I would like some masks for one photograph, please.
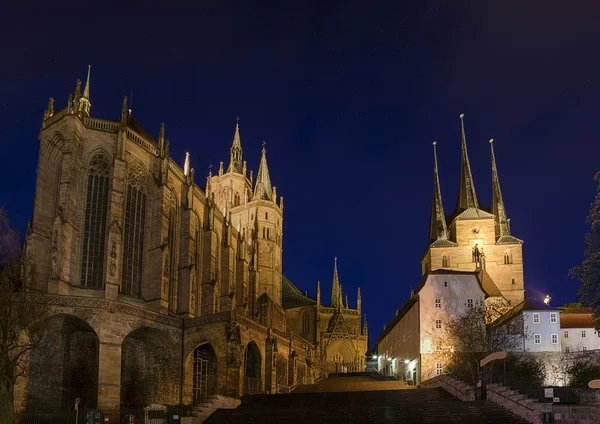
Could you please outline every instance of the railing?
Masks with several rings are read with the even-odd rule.
[[[84,119],[84,123],[86,127],[115,133],[118,132],[119,126],[121,124],[114,122],[95,118],[85,117]]]
[[[507,373],[505,384],[503,372],[492,372],[488,379],[487,384],[499,384],[517,391],[524,395],[541,403],[578,404],[589,404],[595,402],[595,393],[593,389],[581,387],[563,386],[542,386],[537,382],[526,376],[521,376]],[[545,389],[552,389],[552,396],[545,397],[551,394]],[[554,402],[557,397],[558,401]]]
[[[158,156],[158,149],[154,146],[148,141],[143,138],[133,131],[129,129],[127,129],[126,133],[128,138],[155,156]]]

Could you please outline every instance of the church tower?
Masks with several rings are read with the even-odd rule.
[[[246,161],[243,161],[239,123],[237,122],[231,148],[229,165],[225,172],[222,161],[217,175],[210,175],[207,184],[207,196],[212,199],[220,212],[229,220],[229,224],[239,232],[241,240],[249,246],[251,281],[247,282],[249,286],[249,307],[255,317],[259,316],[260,320],[277,327],[276,321],[284,321],[284,318],[272,320],[272,316],[284,314],[270,314],[269,319],[265,318],[267,314],[264,310],[270,309],[264,306],[265,296],[280,309],[282,301],[282,253],[283,221],[283,197],[277,199],[277,189],[272,186],[267,161],[264,142],[259,166],[255,182],[251,171],[248,179]]]
[[[436,143],[434,143],[434,183],[428,247],[421,261],[422,274],[439,269],[481,272],[481,280],[489,278],[508,302],[514,307],[524,299],[524,282],[522,248],[523,242],[510,234],[510,226],[501,192],[493,146],[493,140],[490,140],[492,173],[492,187],[493,191],[492,208],[488,209],[481,206],[476,193],[467,148],[463,114],[461,114],[461,161],[459,191],[455,210],[450,216],[446,216],[443,208],[438,169]]]

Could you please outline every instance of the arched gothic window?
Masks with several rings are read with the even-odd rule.
[[[141,296],[143,253],[147,189],[147,184],[146,175],[140,165],[133,165],[130,169],[128,176],[125,215],[125,226],[123,252],[123,277],[122,292],[130,295],[137,296]]]
[[[447,255],[443,255],[442,260],[442,267],[449,267],[449,266],[448,262],[449,263]]]
[[[103,288],[103,282],[105,237],[109,182],[110,164],[108,157],[101,153],[96,153],[91,158],[89,163],[83,232],[81,279],[81,286],[95,288]]]
[[[310,331],[310,326],[309,328],[310,321],[308,312],[304,312],[302,316],[302,334],[305,335],[309,333]]]
[[[510,254],[507,250],[505,253],[504,251],[504,264],[510,264],[511,262]]]
[[[266,229],[267,228],[263,227],[263,239],[267,238],[266,237]]]
[[[236,192],[234,196],[234,206],[239,206],[240,204],[240,197],[239,193]]]

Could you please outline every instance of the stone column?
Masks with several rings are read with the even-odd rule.
[[[100,342],[99,351],[99,364],[98,387],[98,408],[110,410],[116,408],[120,403],[120,395],[122,344],[106,342]]]

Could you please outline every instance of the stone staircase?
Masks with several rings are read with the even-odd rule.
[[[328,378],[320,386],[328,386],[326,390],[319,390],[315,392],[293,393],[285,395],[263,395],[245,396],[237,409],[229,410],[218,410],[207,419],[206,424],[224,424],[281,423],[290,424],[301,423],[306,424],[341,423],[345,424],[364,423],[374,424],[383,423],[500,423],[528,423],[524,419],[510,413],[500,406],[490,401],[463,402],[441,389],[392,389],[388,384],[392,381],[377,381],[367,376],[342,378]],[[344,391],[335,391],[335,383],[339,384]],[[364,391],[360,388],[371,388]]]
[[[225,411],[234,409],[240,405],[240,400],[218,395],[208,397],[207,401],[193,407],[191,413],[190,412],[186,418],[182,418],[182,424],[198,424],[202,423],[216,411],[221,410]]]

